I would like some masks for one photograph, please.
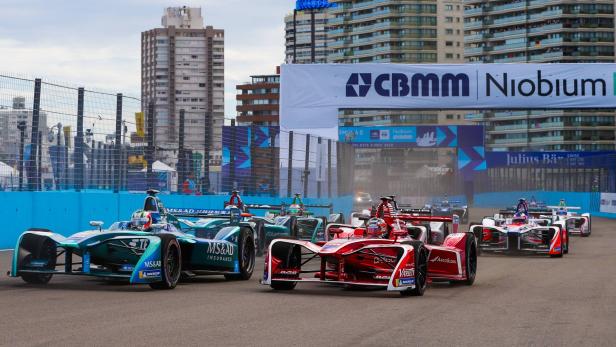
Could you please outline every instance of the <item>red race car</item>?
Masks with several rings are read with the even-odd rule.
[[[376,287],[399,292],[403,295],[422,296],[429,281],[444,281],[459,282],[470,285],[474,282],[477,266],[477,249],[475,237],[470,233],[448,233],[440,245],[428,244],[428,237],[432,228],[452,224],[452,217],[442,217],[422,216],[411,213],[393,212],[380,218],[375,217],[367,219],[365,225],[361,227],[339,224],[331,224],[327,226],[326,234],[329,240],[324,242],[313,243],[306,241],[278,239],[272,241],[265,259],[264,277],[261,283],[270,286],[276,290],[293,290],[298,282],[315,282],[364,287]]]

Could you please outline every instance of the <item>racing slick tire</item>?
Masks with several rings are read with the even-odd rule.
[[[302,262],[301,255],[301,249],[297,246],[290,247],[279,255],[284,256],[282,266],[290,268],[300,267]],[[282,290],[286,291],[293,290],[296,286],[297,282],[293,281],[279,281],[271,280],[270,287],[275,290]]]
[[[589,216],[588,221],[588,233],[584,234],[585,233],[580,233],[580,236],[583,237],[587,237],[591,235],[591,220]]]
[[[163,290],[174,289],[180,279],[182,270],[182,261],[181,248],[176,238],[172,235],[162,234],[158,236],[161,238],[161,281],[149,284],[152,289]]]
[[[465,246],[465,261],[466,272],[467,278],[461,281],[456,281],[456,283],[461,283],[465,285],[472,285],[475,280],[477,268],[477,263],[478,249],[476,240],[474,234],[469,232],[467,235]]]
[[[564,245],[561,244],[560,251],[559,253],[555,254],[550,254],[550,257],[553,258],[559,258],[563,257],[564,253]],[[561,241],[562,239],[562,235],[563,231],[559,226],[559,231],[561,234]]]
[[[33,257],[36,259],[43,259],[48,260],[48,264],[45,267],[46,270],[51,270],[55,269],[56,263],[56,245],[51,239],[44,237],[38,236],[31,241],[35,243],[32,254],[27,257]],[[30,284],[47,284],[53,276],[53,274],[22,273],[20,275],[23,281]]]
[[[254,243],[251,230],[247,228],[242,228],[238,240],[238,248],[239,268],[240,272],[236,274],[225,274],[224,277],[228,280],[249,280],[253,274],[255,263],[255,248],[253,247]]]
[[[481,248],[479,247],[479,243],[483,236],[482,230],[478,232],[474,232],[475,241],[476,241],[477,256],[480,256],[482,252],[481,253]],[[474,225],[479,225],[481,226],[483,224],[476,222],[471,222],[469,225],[469,232]]]
[[[415,288],[404,290],[399,293],[403,296],[423,296],[427,286],[428,280],[427,278],[428,274],[428,261],[429,253],[427,249],[421,241],[406,241],[401,244],[408,244],[412,246],[414,250],[415,272]]]
[[[256,247],[256,256],[263,256],[266,246],[265,233],[265,229],[264,222],[260,220],[255,220],[256,235],[256,239],[257,238],[255,243]]]
[[[564,245],[563,252],[564,254],[568,254],[569,252],[569,246],[570,234],[568,230],[568,228],[565,229],[566,239],[567,239]]]

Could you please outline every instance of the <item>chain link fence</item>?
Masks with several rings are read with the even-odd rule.
[[[85,190],[142,191],[152,187],[170,193],[198,195],[227,193],[237,189],[245,194],[282,197],[298,193],[308,197],[332,197],[351,194],[353,190],[353,149],[349,145],[311,135],[280,131],[277,127],[247,126],[221,126],[217,129],[205,126],[211,117],[204,111],[199,119],[198,110],[179,110],[172,130],[170,124],[150,116],[159,108],[155,100],[145,102],[139,98],[13,75],[0,75],[0,189],[11,191]],[[157,141],[157,134],[173,131],[175,141]]]

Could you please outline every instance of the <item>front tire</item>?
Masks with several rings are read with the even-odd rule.
[[[466,272],[467,278],[460,282],[469,286],[473,284],[475,280],[477,268],[477,263],[478,249],[475,237],[475,235],[471,233],[467,233],[467,238],[465,248]]]
[[[404,290],[399,293],[403,296],[423,296],[425,291],[427,287],[428,279],[428,259],[429,253],[427,249],[422,242],[418,241],[410,241],[410,243],[413,247],[414,251],[415,273],[415,288]]]
[[[45,259],[49,263],[45,266],[45,270],[54,270],[56,266],[56,243],[49,239],[40,237],[34,242],[38,242],[33,254],[27,256],[36,259]],[[20,275],[23,281],[30,284],[39,284],[37,285],[47,284],[53,276],[53,274],[39,273],[22,273]]]
[[[240,236],[238,240],[238,253],[240,272],[236,274],[226,274],[224,275],[227,280],[246,280],[250,279],[253,273],[255,262],[255,252],[254,241],[252,235],[252,233],[249,229],[243,228],[240,231]]]
[[[182,263],[181,248],[176,238],[171,235],[161,235],[161,274],[162,280],[159,282],[149,284],[152,289],[163,290],[167,290],[175,288],[181,276]]]

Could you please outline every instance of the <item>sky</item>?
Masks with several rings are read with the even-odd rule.
[[[274,73],[275,67],[284,61],[284,16],[292,11],[295,1],[290,0],[96,0],[1,0],[0,17],[0,73],[32,78],[39,77],[45,80],[135,96],[140,97],[140,33],[159,26],[164,8],[175,6],[201,7],[206,25],[225,30],[225,113],[226,117],[235,116],[235,85],[248,81],[250,75]]]

